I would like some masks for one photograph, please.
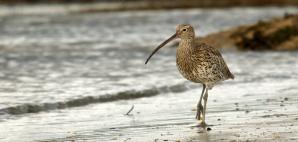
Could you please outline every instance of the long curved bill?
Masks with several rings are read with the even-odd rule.
[[[176,38],[177,34],[176,33],[173,35],[168,39],[159,45],[150,55],[147,59],[145,63],[146,64],[147,64],[151,57],[161,48],[171,41]]]

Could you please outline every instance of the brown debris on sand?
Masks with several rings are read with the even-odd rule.
[[[200,41],[208,43],[214,46],[219,48],[226,47],[236,47],[242,50],[298,50],[298,15],[291,15],[287,14],[281,18],[277,18],[269,21],[263,22],[265,21],[260,21],[257,23],[252,25],[248,25],[242,26],[224,31],[218,33],[214,33],[198,39]]]

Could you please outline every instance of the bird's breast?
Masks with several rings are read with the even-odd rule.
[[[176,59],[176,64],[179,71],[182,76],[188,80],[192,81],[193,82],[202,83],[202,81],[200,79],[200,75],[202,72],[202,68],[199,63],[195,61],[192,57],[191,53],[187,53],[182,51],[177,50]]]

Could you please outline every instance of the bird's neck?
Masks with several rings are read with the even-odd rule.
[[[176,62],[178,69],[181,72],[185,72],[182,70],[187,70],[191,71],[193,66],[192,58],[194,53],[195,53],[194,49],[195,45],[194,40],[188,39],[181,39],[181,42],[180,40],[179,45],[176,52]]]
[[[194,38],[189,38],[187,39],[181,39],[181,42],[180,40],[178,50],[182,52],[191,52],[195,46],[195,42]]]

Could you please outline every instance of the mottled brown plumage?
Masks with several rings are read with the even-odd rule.
[[[156,48],[148,58],[146,64],[155,52],[156,53],[159,49],[172,40],[176,38],[180,38],[181,40],[177,49],[176,56],[177,67],[182,76],[191,81],[197,83],[203,84],[203,90],[199,102],[197,106],[197,113],[196,118],[202,121],[201,124],[204,128],[206,126],[205,122],[205,118],[206,106],[208,95],[208,89],[210,89],[217,83],[229,79],[233,79],[234,77],[227,66],[223,58],[218,50],[204,43],[199,42],[195,40],[195,34],[194,30],[192,26],[187,24],[178,25],[176,29],[176,33],[171,37]],[[204,106],[203,108],[202,99],[204,99]]]

